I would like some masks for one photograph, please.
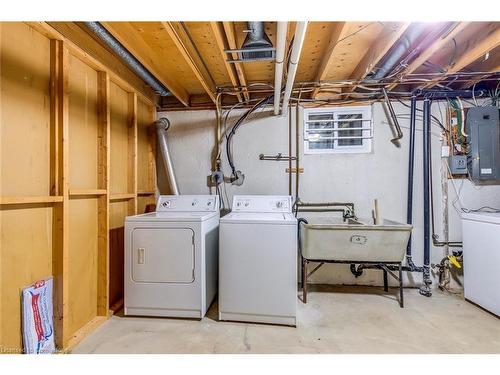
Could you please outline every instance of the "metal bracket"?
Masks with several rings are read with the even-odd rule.
[[[282,153],[278,153],[278,154],[274,156],[261,154],[259,156],[259,160],[276,161],[285,161],[296,160],[296,157],[292,156],[283,156]]]

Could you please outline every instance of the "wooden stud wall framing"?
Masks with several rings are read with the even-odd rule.
[[[22,346],[20,293],[22,288],[39,279],[52,276],[54,280],[54,320],[57,348],[69,350],[106,319],[119,304],[121,289],[115,289],[111,298],[111,282],[118,282],[113,277],[123,277],[123,272],[113,272],[123,266],[123,238],[113,237],[113,229],[118,227],[123,237],[124,216],[143,212],[145,204],[154,202],[156,187],[154,158],[155,145],[151,135],[151,126],[156,114],[154,103],[98,61],[89,56],[44,23],[0,23],[0,232],[0,351],[19,352]]]

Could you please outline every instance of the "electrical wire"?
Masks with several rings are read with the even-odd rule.
[[[465,126],[465,116],[463,104],[460,98],[458,97],[457,96],[457,100],[460,106],[462,122],[461,131],[462,136],[466,138],[467,136],[467,135],[464,130]]]
[[[229,116],[230,112],[242,106],[253,102],[257,102],[262,99],[249,99],[249,100],[239,103],[238,103],[234,105],[225,113],[223,122],[224,128],[224,130],[221,137],[220,142],[221,143],[223,142],[227,135],[227,123]]]
[[[234,135],[236,131],[250,114],[261,107],[269,103],[269,102],[274,96],[274,94],[263,99],[257,103],[251,108],[242,115],[236,122],[229,133],[226,137],[226,153],[227,159],[231,169],[232,176],[235,177],[237,173],[232,156],[231,147],[231,142]]]
[[[500,208],[497,208],[489,206],[481,206],[483,207],[473,209],[464,207],[464,205],[461,199],[461,191],[463,187],[465,179],[461,179],[461,184],[458,190],[455,183],[455,179],[453,176],[450,168],[448,164],[449,163],[445,163],[448,170],[451,182],[456,195],[456,196],[452,202],[453,207],[459,216],[463,213],[473,213],[477,212],[494,213],[500,213]],[[460,205],[459,210],[456,206],[457,200]],[[470,183],[474,186],[472,182]]]
[[[461,210],[465,213],[475,213],[479,212],[488,213],[500,213],[500,208],[495,208],[488,206],[483,206],[477,209],[473,209],[461,208]]]
[[[431,117],[440,127],[444,132],[449,132],[449,131],[437,117],[433,115],[431,115]],[[411,108],[411,106],[405,103],[401,100],[396,98],[397,101],[403,105],[408,108]],[[423,112],[423,110],[418,108],[416,108],[417,111],[422,112]]]

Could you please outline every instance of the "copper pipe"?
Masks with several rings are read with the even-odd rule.
[[[288,119],[288,126],[289,124],[288,132],[288,155],[292,156],[292,122],[291,115],[292,111],[290,106],[289,108]],[[291,197],[292,193],[292,158],[290,157],[288,161],[289,167],[288,171],[289,185],[289,194]]]

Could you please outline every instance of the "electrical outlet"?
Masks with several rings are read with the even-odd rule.
[[[466,155],[454,155],[449,158],[450,169],[452,174],[467,174],[467,159]]]

